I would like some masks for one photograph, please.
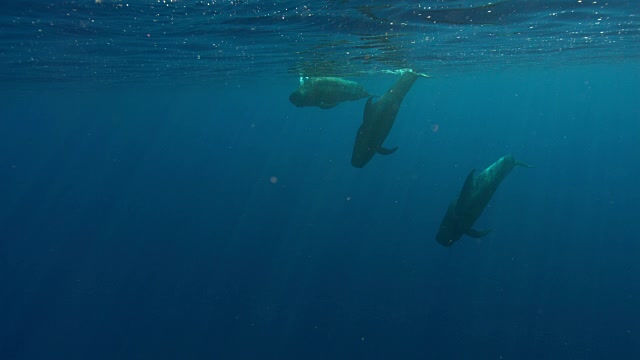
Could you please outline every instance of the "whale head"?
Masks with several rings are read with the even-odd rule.
[[[291,103],[298,107],[300,107],[307,106],[306,101],[306,97],[303,92],[302,92],[298,90],[290,94],[289,99]]]
[[[442,245],[447,247],[450,246],[457,240],[462,236],[455,233],[455,229],[454,229],[443,224],[441,225],[437,234],[436,235],[436,240]]]
[[[366,135],[364,131],[360,129],[356,137],[352,154],[351,163],[355,168],[361,168],[365,166],[373,157],[376,151],[369,143],[369,140]]]
[[[450,246],[456,241],[460,239],[464,233],[460,228],[461,228],[459,220],[456,214],[456,204],[457,200],[454,200],[450,205],[441,223],[438,231],[436,237],[437,242],[446,247]]]

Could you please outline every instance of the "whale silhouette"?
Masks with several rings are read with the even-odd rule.
[[[506,155],[501,158],[479,174],[474,178],[475,169],[471,171],[467,177],[460,194],[451,203],[442,221],[435,239],[444,246],[450,246],[465,234],[474,238],[479,238],[487,235],[492,229],[480,230],[473,229],[473,225],[480,216],[500,184],[515,166],[534,167],[530,165],[516,161],[512,155]]]
[[[361,125],[357,133],[352,155],[351,163],[354,167],[361,168],[369,162],[373,157],[377,153],[384,155],[388,155],[396,151],[397,147],[389,149],[382,146],[392,127],[399,111],[400,106],[405,96],[420,75],[412,71],[408,71],[403,73],[399,80],[381,97],[374,104],[371,96],[367,101],[364,111],[363,120]]]
[[[359,100],[371,96],[359,83],[335,77],[317,77],[313,78],[302,78],[301,83],[297,90],[290,94],[289,99],[291,103],[298,107],[315,106],[325,109],[331,108],[342,102]]]

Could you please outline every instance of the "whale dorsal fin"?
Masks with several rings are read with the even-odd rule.
[[[474,182],[474,175],[475,169],[473,169],[468,175],[466,179],[460,194],[458,198],[458,204],[465,204],[472,195],[473,188]]]
[[[371,111],[373,96],[369,97],[365,105],[364,114],[364,118],[366,119]]]
[[[398,148],[399,147],[395,147],[391,149],[388,149],[381,146],[377,149],[377,153],[378,153],[382,155],[387,155],[391,154],[397,150]]]
[[[491,232],[493,230],[489,229],[481,230],[476,230],[471,228],[465,233],[469,236],[473,238],[481,238],[485,236]]]

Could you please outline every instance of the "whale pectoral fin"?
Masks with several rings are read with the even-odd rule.
[[[469,236],[473,238],[481,238],[485,236],[491,232],[493,230],[489,229],[481,230],[470,229],[465,233]]]
[[[474,175],[475,169],[473,169],[468,175],[466,179],[460,194],[457,202],[463,206],[471,197],[472,196],[474,181]]]
[[[388,149],[383,147],[379,147],[376,152],[382,155],[389,155],[396,151],[399,148],[397,147],[390,149]]]
[[[338,104],[334,103],[329,103],[321,102],[319,105],[319,107],[323,109],[327,109],[335,107]]]

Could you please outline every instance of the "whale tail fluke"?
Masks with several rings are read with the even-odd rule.
[[[415,74],[418,76],[426,78],[432,78],[434,77],[425,73],[417,72],[410,68],[403,68],[405,69],[389,70],[383,70],[379,71],[380,73],[393,74],[397,74],[402,75],[405,73],[410,72]]]
[[[489,234],[492,230],[493,229],[478,230],[474,229],[470,229],[465,233],[469,236],[473,238],[481,238]]]
[[[416,72],[417,75],[421,77],[428,78],[432,78],[434,77],[425,73]]]
[[[515,161],[515,165],[524,167],[529,168],[533,168],[537,166],[535,165],[531,165],[523,162],[517,161]]]

